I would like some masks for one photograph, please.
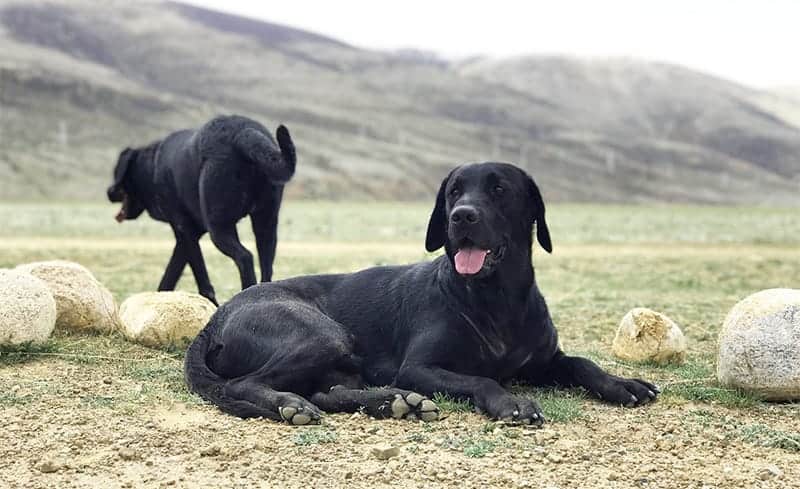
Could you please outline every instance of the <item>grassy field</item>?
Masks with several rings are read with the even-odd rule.
[[[315,475],[329,478],[329,487],[408,485],[446,486],[459,480],[465,488],[504,483],[513,487],[701,487],[782,487],[800,473],[790,461],[800,453],[800,405],[764,403],[751,396],[719,387],[714,380],[715,338],[726,312],[740,299],[757,290],[775,287],[800,287],[800,212],[796,209],[560,205],[547,210],[555,253],[533,250],[538,282],[547,299],[566,350],[590,356],[615,373],[652,379],[664,389],[658,404],[629,411],[586,398],[581,391],[513,389],[539,399],[551,424],[535,431],[488,422],[464,403],[441,396],[436,399],[449,417],[437,423],[372,422],[345,415],[328,416],[322,427],[294,428],[267,422],[240,421],[220,414],[187,392],[182,382],[181,352],[160,352],[132,345],[115,336],[80,336],[61,332],[33,353],[7,351],[0,354],[0,409],[4,430],[0,435],[0,480],[12,486],[35,487],[72,483],[144,487],[209,483],[230,488],[266,480],[286,486],[315,485]],[[0,209],[0,268],[55,257],[77,261],[90,268],[120,302],[132,293],[154,290],[173,245],[168,227],[148,219],[117,225],[111,205],[1,204]],[[430,205],[399,203],[339,203],[285,202],[275,271],[277,279],[308,273],[346,272],[378,264],[411,262],[430,258],[422,244]],[[621,316],[635,306],[651,307],[670,316],[682,327],[689,340],[689,356],[684,366],[664,368],[618,362],[610,356],[610,343]],[[233,264],[204,239],[204,250],[218,298],[225,300],[236,292],[239,280]],[[385,442],[400,446],[403,453],[387,465],[366,455],[371,444]],[[47,459],[63,465],[51,475],[36,469]],[[187,271],[178,288],[194,292],[195,283]],[[248,247],[254,250],[248,222],[239,227]],[[276,457],[288,460],[286,465],[263,463]],[[136,454],[130,459],[120,450],[133,446]]]

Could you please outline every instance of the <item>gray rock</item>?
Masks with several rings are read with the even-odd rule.
[[[123,327],[123,332],[128,339],[146,346],[157,348],[172,346],[182,346],[189,343],[205,325],[215,311],[215,306],[205,298],[197,294],[179,291],[151,292],[135,294],[122,303],[119,314]]]
[[[136,459],[137,455],[136,451],[131,448],[126,447],[122,447],[118,452],[119,457],[123,460],[127,460],[127,461]]]
[[[64,467],[64,464],[54,459],[49,458],[45,459],[39,463],[38,468],[42,473],[54,473]]]
[[[56,328],[74,331],[87,331],[110,332],[119,330],[119,321],[116,304],[110,291],[94,277],[88,269],[77,263],[59,260],[28,263],[18,266],[15,270],[28,273],[44,281],[51,290],[57,306]]]
[[[754,294],[737,303],[727,315],[719,335],[717,365],[717,378],[722,385],[741,389],[755,393],[769,400],[800,400],[800,289],[768,289]]]
[[[28,343],[40,343],[45,341],[49,338],[55,327],[57,314],[56,302],[51,291],[45,282],[29,274],[15,271],[0,270],[0,345],[18,345]]]
[[[393,446],[388,444],[380,444],[372,447],[371,452],[374,457],[380,460],[386,460],[393,457],[398,456],[400,452],[398,447]]]

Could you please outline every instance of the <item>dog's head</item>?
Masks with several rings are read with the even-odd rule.
[[[426,250],[431,251],[444,247],[457,272],[463,276],[478,278],[489,277],[510,255],[530,252],[534,222],[538,241],[547,252],[553,251],[545,216],[545,206],[540,192],[533,179],[522,170],[512,165],[503,163],[480,163],[457,167],[442,181],[428,226],[426,241]]]
[[[118,222],[122,222],[127,219],[135,219],[140,216],[146,207],[136,198],[132,180],[129,175],[139,153],[136,149],[127,148],[120,153],[113,175],[113,182],[107,191],[108,199],[113,203],[122,202],[122,207],[115,218]]]

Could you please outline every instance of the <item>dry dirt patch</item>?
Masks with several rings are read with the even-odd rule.
[[[363,415],[329,415],[320,427],[292,427],[264,420],[238,420],[188,396],[138,374],[131,375],[131,366],[108,360],[82,361],[46,356],[21,363],[4,365],[0,371],[0,486],[13,488],[80,487],[532,487],[684,488],[689,487],[790,487],[800,479],[798,452],[758,444],[743,437],[742,427],[761,425],[798,432],[798,405],[765,405],[744,411],[668,398],[646,408],[630,410],[608,406],[588,399],[581,401],[582,414],[566,422],[548,424],[544,429],[500,425],[474,413],[451,412],[445,420],[432,423],[371,420]],[[371,455],[371,447],[383,443],[398,447],[399,455],[383,462]],[[155,362],[171,374],[181,366],[179,360],[166,358]]]

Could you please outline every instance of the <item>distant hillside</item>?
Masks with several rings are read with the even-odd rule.
[[[646,201],[800,204],[800,102],[782,94],[760,92],[680,67],[621,59],[585,60],[556,57],[530,57],[502,60],[478,59],[454,63],[417,51],[383,52],[360,49],[315,33],[170,2],[0,1],[0,199],[101,199],[117,154],[125,146],[147,143],[174,129],[197,126],[217,113],[243,113],[273,127],[285,122],[298,145],[298,172],[288,191],[293,197],[429,199],[448,168],[463,162],[492,159],[516,162],[533,172],[550,200],[639,202]]]

